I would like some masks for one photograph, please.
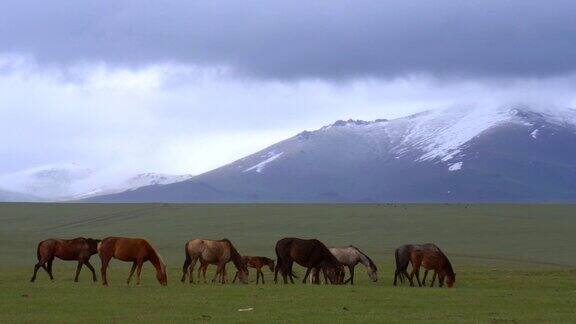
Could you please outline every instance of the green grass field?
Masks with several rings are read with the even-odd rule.
[[[574,301],[576,297],[576,206],[564,205],[198,205],[132,204],[109,205],[89,204],[0,204],[0,322],[137,322],[173,322],[196,321],[253,323],[258,321],[315,322],[411,322],[419,320],[441,322],[575,322]],[[288,236],[320,239],[328,245],[355,245],[368,254],[379,265],[379,282],[370,283],[361,265],[357,269],[357,284],[353,286],[274,285],[270,273],[266,274],[267,285],[180,284],[184,243],[191,238],[231,238],[241,254],[273,256],[276,240]],[[153,269],[148,263],[144,266],[142,286],[125,286],[130,264],[113,261],[109,270],[110,288],[92,283],[87,269],[83,269],[79,283],[72,282],[76,263],[55,260],[55,281],[51,283],[45,272],[40,271],[36,283],[29,282],[35,260],[36,246],[40,240],[52,237],[71,238],[78,236],[102,237],[111,236],[146,237],[154,243],[168,264],[169,286],[163,288],[155,281]],[[435,242],[450,258],[457,273],[457,281],[454,289],[392,287],[394,248],[402,243]],[[100,264],[97,254],[90,261],[99,269]],[[227,272],[234,274],[231,263]],[[302,277],[302,268],[296,271]]]

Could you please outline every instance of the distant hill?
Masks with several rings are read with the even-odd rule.
[[[41,199],[37,197],[34,196],[21,193],[4,190],[0,189],[0,202],[36,202],[41,201]]]
[[[102,202],[403,202],[576,202],[576,109],[552,109],[518,106],[512,107],[433,110],[402,118],[391,120],[362,121],[358,120],[339,121],[314,131],[306,131],[249,156],[186,181],[165,185],[155,185],[115,194],[95,197],[87,200]]]

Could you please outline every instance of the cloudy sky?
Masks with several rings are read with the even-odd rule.
[[[115,178],[139,172],[200,173],[232,161],[304,130],[312,130],[339,119],[395,118],[423,110],[456,105],[530,103],[576,106],[576,1],[481,0],[457,1],[217,1],[42,1],[0,1],[0,83],[0,175],[52,164],[73,163],[97,170]]]

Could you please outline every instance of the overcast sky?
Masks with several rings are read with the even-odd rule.
[[[483,0],[479,1],[215,1],[19,1],[3,0],[0,4],[0,108],[0,175],[45,165],[69,162],[104,171],[116,177],[144,171],[199,174],[234,160],[304,130],[312,130],[339,119],[358,118],[362,119],[395,118],[426,109],[469,104],[546,103],[576,107],[576,1]]]

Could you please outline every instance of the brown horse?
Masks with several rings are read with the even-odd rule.
[[[232,261],[238,272],[238,277],[241,282],[247,283],[248,270],[242,258],[230,240],[226,239],[216,240],[194,239],[186,243],[185,248],[185,253],[186,257],[183,266],[183,274],[180,282],[185,282],[187,272],[189,275],[189,282],[193,284],[193,271],[196,263],[199,259],[202,267],[206,268],[208,264],[213,264],[217,265],[216,274],[212,282],[215,282],[217,277],[220,276],[220,281],[223,285],[226,281],[226,263]]]
[[[141,270],[144,262],[150,261],[156,270],[156,277],[161,285],[166,286],[167,282],[166,266],[161,257],[155,249],[146,239],[139,238],[109,237],[102,240],[98,247],[98,251],[102,265],[101,270],[103,285],[108,285],[107,277],[106,273],[109,262],[113,258],[123,261],[133,263],[127,282],[128,285],[136,269],[137,269],[136,285],[140,285]]]
[[[91,270],[93,277],[93,282],[97,281],[96,275],[93,267],[90,263],[89,260],[92,255],[97,253],[97,246],[100,240],[80,237],[71,240],[57,239],[49,239],[39,242],[37,249],[37,254],[38,262],[35,266],[33,275],[30,281],[34,282],[36,278],[37,272],[41,266],[49,275],[51,280],[53,280],[52,268],[52,264],[55,257],[65,261],[77,260],[78,262],[74,281],[78,282],[79,274],[83,265],[85,265]]]
[[[454,284],[456,275],[453,270],[451,263],[441,249],[432,243],[421,245],[419,249],[414,249],[410,255],[410,259],[413,266],[411,277],[415,274],[419,286],[423,286],[422,285],[419,279],[419,270],[422,265],[426,270],[424,280],[429,270],[434,270],[434,274],[432,280],[431,287],[433,287],[436,276],[438,276],[439,283],[439,287],[443,286],[445,278],[448,287],[451,288]]]
[[[277,282],[277,274],[280,271],[286,285],[288,276],[293,284],[293,278],[294,276],[292,268],[294,262],[308,269],[307,270],[302,282],[306,283],[308,277],[313,269],[322,270],[332,284],[336,284],[340,281],[337,279],[343,277],[341,265],[334,256],[323,243],[316,239],[283,238],[276,243],[277,264],[275,270],[275,282]]]
[[[257,272],[257,277],[256,284],[258,284],[261,276],[262,280],[263,285],[264,283],[264,275],[261,269],[267,265],[271,272],[274,272],[274,260],[266,257],[256,256],[243,256],[242,258],[247,267],[255,268]],[[233,280],[233,284],[235,282],[239,274],[237,271]]]

